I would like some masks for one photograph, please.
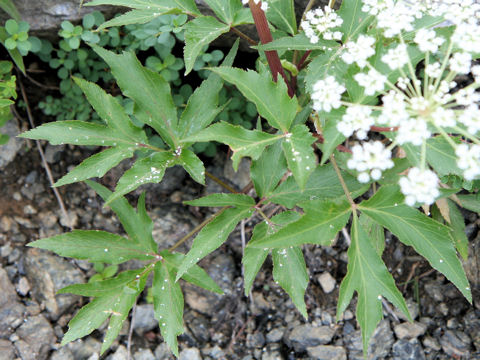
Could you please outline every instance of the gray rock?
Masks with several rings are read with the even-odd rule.
[[[25,311],[25,307],[18,302],[18,298],[14,287],[11,283],[6,271],[0,267],[0,338],[9,336],[13,333],[15,329],[23,323],[23,318]]]
[[[238,171],[236,173],[233,168],[231,159],[228,159],[224,167],[223,174],[226,179],[230,182],[234,184],[238,189],[243,189],[250,181],[250,166],[251,162],[249,158],[243,158],[240,162],[238,167]]]
[[[101,347],[101,342],[89,336],[89,337],[83,339],[79,339],[69,343],[67,346],[74,356],[75,360],[86,360],[95,354],[99,354]]]
[[[444,352],[453,357],[458,358],[469,358],[470,354],[469,350],[470,346],[470,340],[467,336],[462,333],[455,331],[450,330],[446,330],[444,334],[440,339],[440,343]]]
[[[16,120],[12,119],[5,124],[1,129],[1,133],[6,134],[10,136],[9,141],[5,144],[0,146],[0,170],[5,168],[9,163],[13,161],[15,157],[20,150],[24,141],[24,140],[16,137],[20,132]],[[3,20],[1,23],[3,24]]]
[[[27,295],[31,288],[31,287],[28,281],[25,277],[21,277],[16,287],[17,291],[20,295],[25,296]]]
[[[471,310],[465,315],[463,320],[465,325],[465,333],[469,334],[472,340],[474,346],[477,351],[480,351],[480,316],[479,316],[474,312],[476,311]]]
[[[184,236],[190,232],[198,223],[186,209],[183,205],[173,204],[169,204],[168,208],[166,207],[159,207],[154,209],[150,214],[153,220],[154,226],[152,234],[155,241],[159,244],[162,249],[173,245]]]
[[[284,328],[274,328],[269,332],[267,333],[266,338],[267,342],[271,343],[278,342],[282,339],[284,334],[285,330]]]
[[[172,353],[171,352],[166,343],[163,343],[156,347],[156,348],[154,352],[156,360],[165,360],[170,359]]]
[[[368,351],[368,359],[377,359],[382,358],[387,356],[390,352],[391,347],[394,342],[393,332],[391,330],[389,321],[387,319],[383,319],[379,324],[372,335],[369,346]]]
[[[0,339],[0,360],[9,360],[14,359],[15,355],[15,348],[13,344],[9,341],[4,339]]]
[[[416,338],[423,335],[425,333],[427,326],[424,324],[416,322],[411,323],[409,322],[405,322],[407,323],[403,323],[395,325],[394,330],[395,334],[398,339],[411,339]]]
[[[46,161],[51,164],[56,163],[60,160],[61,154],[63,150],[64,152],[65,146],[66,145],[54,145],[48,144],[46,147],[44,152]]]
[[[200,354],[200,351],[196,348],[186,348],[181,351],[179,355],[179,360],[202,360],[202,358]]]
[[[56,291],[68,285],[85,282],[85,278],[82,272],[69,262],[57,256],[45,251],[38,249],[28,249],[25,259],[25,269],[29,280],[32,285],[32,292],[35,299],[40,303],[44,303],[47,311],[51,319],[55,320],[73,305],[79,298],[79,296],[68,294],[63,294],[55,295]]]
[[[128,353],[126,347],[122,345],[120,345],[117,349],[114,354],[109,355],[106,359],[107,360],[127,360],[128,357]]]
[[[283,360],[284,358],[280,352],[278,351],[268,351],[264,353],[263,352],[261,360]]]
[[[423,343],[424,347],[425,347],[438,351],[442,348],[441,347],[437,340],[432,337],[428,336],[427,336],[423,339]]]
[[[306,324],[295,327],[289,335],[288,340],[296,352],[301,352],[305,351],[309,347],[315,347],[313,346],[328,344],[332,339],[335,333],[334,329],[328,326],[313,327],[313,326],[309,324]]]
[[[393,352],[393,360],[424,360],[425,356],[424,352],[420,344],[417,339],[408,340],[404,339],[396,341],[392,348]]]
[[[51,324],[47,320],[42,314],[27,318],[23,324],[17,329],[16,333],[23,342],[21,342],[21,346],[17,346],[22,358],[33,356],[33,359],[40,360],[46,359],[50,349],[56,340]],[[17,345],[16,341],[15,345]]]
[[[194,311],[186,313],[184,317],[184,321],[188,326],[188,330],[199,344],[202,345],[206,343],[210,340],[210,324],[208,319],[204,316]]]
[[[41,212],[38,216],[39,221],[40,219],[40,224],[42,228],[50,229],[53,228],[58,221],[58,217],[52,212],[51,211],[47,211],[45,212]]]
[[[155,356],[154,355],[150,349],[142,349],[136,352],[135,351],[134,357],[133,355],[134,360],[155,360]]]
[[[259,348],[263,347],[265,343],[265,339],[264,335],[260,332],[257,332],[253,333],[247,334],[246,340],[246,344],[248,348]]]
[[[158,322],[154,316],[154,309],[152,304],[140,304],[142,305],[137,305],[134,318],[134,331],[140,335],[142,335],[146,332],[158,327]]]
[[[437,302],[441,302],[444,300],[444,296],[443,289],[442,285],[440,284],[436,281],[430,281],[424,285],[425,290],[429,296],[435,300]]]
[[[51,354],[50,360],[75,360],[75,359],[72,353],[68,348],[64,346],[59,349],[55,351]]]
[[[328,294],[334,290],[336,285],[336,281],[329,272],[324,272],[317,277],[317,279],[324,292]]]
[[[466,275],[473,289],[478,288],[480,289],[480,231],[474,240],[469,242],[469,255],[467,260],[462,260]]]
[[[347,356],[346,351],[343,347],[338,346],[324,345],[319,345],[321,346],[309,347],[307,348],[307,352],[311,359],[318,360],[347,360]]]
[[[416,303],[410,298],[406,300],[406,304],[410,314],[413,320],[414,320],[418,317],[419,311],[417,303]],[[394,312],[396,316],[400,319],[405,321],[409,321],[409,320],[405,315],[403,312],[396,308],[395,308]]]

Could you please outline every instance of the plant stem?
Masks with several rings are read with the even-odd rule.
[[[339,179],[340,182],[346,196],[351,206],[354,216],[357,216],[356,210],[357,206],[353,200],[353,199],[349,190],[344,180],[333,154],[329,156],[329,158]]]
[[[261,8],[261,2],[255,4],[253,0],[249,0],[249,5],[256,27],[260,40],[261,44],[267,44],[273,41],[273,37],[272,37],[264,11]],[[274,80],[276,82],[278,78],[278,74],[280,74],[284,80],[287,86],[289,96],[292,97],[294,96],[294,91],[289,82],[280,61],[277,51],[273,50],[269,51],[264,51]]]
[[[205,175],[224,188],[229,191],[233,193],[238,194],[239,192],[232,187],[227,184],[212,174],[206,171],[205,170]]]
[[[191,231],[174,244],[174,245],[167,250],[171,252],[177,248],[186,241],[192,236],[199,231],[205,226],[212,221],[218,216],[225,211],[228,207],[229,206],[226,206],[210,217],[204,220],[203,222],[198,225]]]
[[[231,31],[248,42],[249,44],[255,46],[259,44],[254,40],[252,39],[247,35],[236,28],[235,27],[231,27],[230,30]]]

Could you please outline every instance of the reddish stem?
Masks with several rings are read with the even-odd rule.
[[[340,152],[343,152],[352,153],[352,151],[346,147],[342,145],[338,145],[337,148]],[[322,143],[324,142],[324,138],[323,135],[319,134],[314,134],[312,135],[318,139],[318,142]]]
[[[249,0],[249,5],[256,27],[260,40],[261,44],[267,44],[273,40],[264,11],[261,8],[261,2],[255,4],[253,0]],[[276,83],[279,74],[281,75],[285,82],[288,88],[288,93],[290,97],[294,97],[294,90],[290,85],[280,61],[277,51],[273,50],[269,51],[265,51],[265,53],[273,78]]]
[[[385,127],[371,126],[370,129],[371,131],[382,132],[388,132],[397,131],[398,129],[398,127]]]
[[[303,68],[303,66],[304,64],[311,52],[311,50],[309,50],[304,53],[304,54],[297,65],[298,72],[299,71]]]

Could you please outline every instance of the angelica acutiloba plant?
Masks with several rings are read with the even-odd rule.
[[[34,242],[29,245],[51,250],[59,255],[116,265],[132,259],[145,260],[145,266],[103,281],[72,285],[60,290],[94,298],[70,322],[63,344],[86,335],[110,319],[101,352],[108,349],[145,286],[147,277],[152,273],[154,307],[162,335],[174,353],[178,354],[177,336],[183,332],[183,297],[179,279],[219,293],[220,289],[196,263],[224,244],[239,222],[257,215],[264,220],[256,225],[243,254],[245,295],[249,294],[257,274],[268,255],[272,257],[274,280],[287,292],[302,315],[308,319],[304,296],[309,278],[302,251],[302,244],[331,245],[341,229],[350,231],[347,273],[340,286],[337,314],[338,319],[357,292],[357,319],[362,331],[364,350],[381,317],[383,297],[410,317],[404,299],[381,257],[385,245],[384,230],[389,230],[403,243],[413,248],[456,286],[468,301],[472,301],[469,285],[457,254],[467,258],[468,243],[459,206],[478,211],[477,195],[480,173],[480,113],[476,89],[480,86],[480,67],[474,64],[480,44],[480,6],[472,0],[417,1],[391,0],[343,0],[337,12],[332,1],[324,8],[313,8],[310,1],[301,19],[296,19],[293,0],[259,1],[227,0],[223,1],[205,0],[216,16],[201,15],[193,0],[151,0],[147,1],[95,0],[86,5],[110,4],[131,7],[130,11],[100,27],[147,21],[166,12],[185,13],[191,19],[185,26],[185,67],[188,74],[202,48],[229,30],[259,50],[257,70],[232,67],[238,41],[220,67],[210,68],[211,74],[195,91],[179,117],[166,80],[143,66],[132,53],[117,54],[92,46],[110,67],[120,89],[135,102],[134,117],[156,132],[165,141],[164,149],[150,144],[143,129],[137,128],[116,100],[96,85],[80,79],[75,80],[103,121],[103,125],[70,120],[45,124],[22,135],[27,138],[48,140],[53,144],[97,145],[107,148],[89,158],[56,182],[58,186],[102,176],[124,159],[133,157],[137,159],[119,180],[113,192],[94,182],[87,182],[119,216],[127,237],[101,231],[79,230]],[[152,223],[145,209],[145,193],[139,200],[135,211],[123,196],[146,183],[160,183],[167,167],[182,166],[197,183],[205,184],[204,164],[190,149],[193,143],[215,141],[229,145],[235,170],[243,156],[252,159],[250,174],[255,193],[220,193],[189,201],[186,205],[219,207],[220,211],[200,225],[188,254],[176,253],[177,244],[168,250],[151,235]],[[262,119],[255,131],[223,122],[211,123],[221,111],[217,99],[224,82],[232,83],[255,106]],[[253,23],[257,26],[260,44],[243,34],[236,26]],[[263,210],[272,203],[277,211],[268,216]],[[459,74],[468,80],[457,81]],[[275,41],[270,30],[275,29]]]

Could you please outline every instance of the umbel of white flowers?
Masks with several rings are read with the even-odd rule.
[[[480,178],[480,110],[478,104],[480,96],[476,91],[480,84],[480,66],[472,64],[472,54],[480,48],[480,5],[473,0],[434,0],[413,2],[404,0],[364,0],[362,11],[375,17],[376,27],[383,37],[394,40],[382,56],[374,62],[369,60],[375,53],[376,38],[362,34],[354,38],[345,39],[340,51],[341,59],[349,66],[357,66],[357,72],[352,78],[364,91],[365,97],[378,96],[380,106],[349,102],[344,83],[330,74],[313,84],[311,95],[314,108],[319,114],[337,109],[344,109],[344,114],[336,125],[338,131],[347,137],[355,135],[359,140],[365,140],[372,125],[393,129],[392,138],[384,141],[365,142],[352,147],[352,156],[346,166],[358,172],[358,181],[365,182],[381,179],[381,172],[392,167],[392,150],[398,145],[410,144],[421,148],[420,166],[410,169],[408,175],[401,178],[399,183],[408,205],[432,204],[439,195],[439,178],[426,164],[426,141],[434,136],[442,136],[453,148],[457,157],[457,165],[467,181]],[[317,43],[319,39],[340,40],[344,37],[338,30],[343,21],[333,10],[326,8],[313,10],[306,14],[302,27],[312,43]],[[415,29],[415,22],[426,16],[440,16],[454,25],[451,35],[438,29],[425,28]],[[417,78],[413,56],[420,53],[424,62],[424,74],[422,79]],[[472,73],[474,82],[460,88],[455,81],[456,76]],[[403,34],[416,30],[413,41],[407,42]],[[463,137],[461,143],[452,139],[449,134],[455,134]],[[393,73],[398,74],[392,82],[387,78]],[[384,142],[391,142],[385,147]]]

